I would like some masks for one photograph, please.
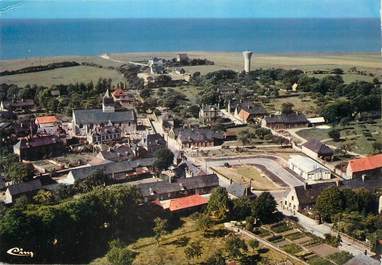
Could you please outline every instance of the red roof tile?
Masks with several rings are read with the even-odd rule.
[[[248,120],[250,117],[251,113],[243,109],[241,109],[239,113],[239,117],[244,121],[248,121]]]
[[[56,116],[41,116],[36,118],[36,122],[39,124],[43,124],[54,123],[58,122],[58,118],[57,120]]]
[[[203,205],[207,203],[208,203],[208,199],[203,197],[199,195],[192,195],[190,196],[189,196],[181,198],[173,199],[170,201],[170,205],[169,207],[170,211],[176,211],[180,210],[194,207]]]
[[[382,168],[382,154],[372,156],[358,159],[350,160],[349,163],[350,167],[353,173],[355,172],[359,172],[377,169],[380,168]]]

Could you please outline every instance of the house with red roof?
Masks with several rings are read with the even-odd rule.
[[[350,160],[347,167],[346,174],[346,178],[350,179],[358,177],[373,176],[378,176],[382,177],[382,154],[378,154],[376,155],[362,158]]]
[[[188,196],[162,201],[157,200],[153,202],[153,203],[162,207],[163,209],[168,210],[173,213],[177,213],[182,212],[188,211],[187,212],[199,209],[208,203],[208,198],[202,196],[198,194]]]
[[[44,116],[36,117],[35,121],[36,125],[37,125],[41,128],[42,127],[51,127],[56,125],[59,121],[56,116],[52,115],[50,116]]]

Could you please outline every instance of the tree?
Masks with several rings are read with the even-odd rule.
[[[53,192],[52,191],[44,190],[40,190],[33,198],[34,201],[41,204],[50,204],[55,202],[55,197]]]
[[[322,220],[330,222],[332,221],[332,217],[336,214],[340,212],[344,209],[344,200],[343,195],[339,189],[335,187],[333,188],[327,189],[321,192],[316,201],[315,208],[320,215]]]
[[[184,253],[185,251],[186,258],[194,260],[192,259],[198,258],[202,255],[202,251],[203,249],[200,243],[201,242],[191,242],[189,246],[185,248]]]
[[[338,142],[339,141],[341,136],[340,132],[341,131],[337,129],[333,129],[328,132],[329,137],[330,137],[336,142]]]
[[[247,251],[248,249],[246,243],[236,235],[231,235],[227,240],[225,246],[225,248],[227,252],[229,257],[235,259],[240,259],[243,255],[242,251]]]
[[[188,111],[191,115],[192,117],[197,118],[199,115],[199,110],[200,110],[199,106],[195,105],[192,105],[188,107]]]
[[[150,97],[151,93],[151,89],[150,88],[146,88],[142,90],[141,89],[140,96],[145,99],[149,97]]]
[[[15,183],[20,183],[24,181],[26,177],[30,175],[31,173],[30,167],[20,162],[14,162],[16,163],[12,163],[7,167],[6,172],[7,179],[10,181],[12,181]]]
[[[382,142],[374,142],[372,145],[375,153],[381,153],[382,151]]]
[[[168,148],[161,148],[154,153],[155,160],[153,165],[154,167],[159,169],[162,170],[166,169],[173,163],[174,155]]]
[[[273,196],[268,192],[262,192],[260,196],[256,198],[252,208],[252,215],[261,222],[264,223],[269,223],[273,221],[274,219],[274,212],[275,214],[277,204]]]
[[[216,219],[221,221],[226,219],[228,217],[230,209],[230,201],[226,189],[222,187],[218,187],[213,190],[208,203],[207,208],[207,212],[212,215]]]
[[[286,102],[282,104],[281,108],[281,112],[284,114],[290,114],[294,112],[293,107],[294,109],[294,104],[289,102]]]
[[[155,223],[153,230],[155,234],[155,238],[157,242],[158,246],[159,244],[160,238],[166,234],[167,234],[167,226],[168,224],[166,219],[163,219],[159,217],[158,217],[154,219],[154,225]]]
[[[354,107],[353,106],[349,100],[338,100],[333,103],[326,105],[323,109],[321,113],[322,115],[325,119],[326,120],[331,123],[335,123],[346,117],[352,117],[353,111],[354,111]]]
[[[208,215],[206,214],[201,214],[198,218],[196,222],[196,225],[199,230],[203,231],[204,235],[212,226],[212,221]]]
[[[253,250],[259,247],[259,241],[258,241],[254,239],[251,240],[250,239],[248,243],[249,245]]]
[[[212,256],[208,258],[204,264],[207,265],[226,265],[226,260],[221,252],[222,251],[218,251],[218,252],[213,254]]]
[[[242,220],[251,215],[251,211],[252,203],[253,203],[250,199],[246,197],[242,197],[233,201],[232,214],[233,219],[238,220]]]
[[[130,265],[133,263],[134,259],[134,254],[132,251],[125,247],[126,248],[121,247],[117,247],[113,246],[108,252],[106,256],[111,265]]]
[[[250,130],[244,130],[239,132],[238,137],[239,141],[244,145],[250,144],[255,136]]]

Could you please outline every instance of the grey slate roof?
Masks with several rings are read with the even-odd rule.
[[[38,178],[34,180],[28,182],[24,182],[12,185],[7,188],[12,196],[16,195],[33,191],[40,189],[42,186],[41,182]]]
[[[136,120],[136,116],[134,110],[130,110],[122,112],[103,112],[102,109],[87,109],[85,110],[74,110],[74,114],[75,120],[77,124],[91,124],[108,123],[109,121],[113,123],[133,122]]]
[[[359,254],[348,261],[343,265],[380,265],[381,263],[377,260],[363,254]]]
[[[187,128],[183,128],[181,129],[177,129],[176,128],[175,133],[182,143],[202,142],[205,141],[212,141],[216,139],[224,139],[224,135],[222,132],[204,128],[193,128],[191,129]]]
[[[277,123],[290,124],[308,123],[308,121],[304,114],[300,113],[292,113],[290,114],[285,114],[268,116],[264,118],[267,124]]]
[[[145,183],[137,185],[137,187],[141,193],[145,197],[150,196],[150,188],[156,195],[160,194],[164,194],[177,192],[183,190],[181,189],[190,190],[199,188],[216,187],[219,185],[219,180],[216,174],[208,174],[210,175],[194,176],[196,177],[178,179],[176,182],[170,183],[166,181],[163,181],[151,183]]]
[[[256,116],[257,115],[267,115],[267,112],[263,106],[259,103],[255,103],[248,101],[246,102],[244,102],[239,105],[239,111],[242,109],[247,112],[252,114]]]
[[[333,150],[328,146],[322,143],[318,140],[316,139],[314,139],[310,140],[302,145],[306,148],[307,148],[320,155],[329,156],[333,155]]]
[[[305,190],[305,186],[299,186],[295,187],[296,195],[300,205],[306,205],[315,204],[317,198],[323,190],[325,190],[336,186],[336,183],[330,182],[328,183],[320,183],[311,185],[307,185]]]
[[[227,192],[232,195],[238,198],[240,198],[246,196],[252,195],[252,194],[249,189],[249,187],[247,187],[239,183],[234,182],[227,187]]]
[[[131,161],[112,162],[104,164],[97,165],[84,167],[75,168],[70,171],[76,181],[86,178],[95,173],[100,171],[106,174],[115,174],[130,171],[138,167],[151,166],[154,162],[154,158],[147,158]]]
[[[45,146],[55,144],[61,141],[59,139],[57,136],[52,136],[48,135],[50,136],[42,136],[34,137],[30,139],[24,138],[15,144],[15,147],[18,149],[34,148],[35,147]]]

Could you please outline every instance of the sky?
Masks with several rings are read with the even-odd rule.
[[[319,18],[323,17],[327,18],[337,18],[348,17],[352,18],[373,17],[379,17],[380,0],[0,0],[0,18],[281,18],[305,18],[310,17]]]

